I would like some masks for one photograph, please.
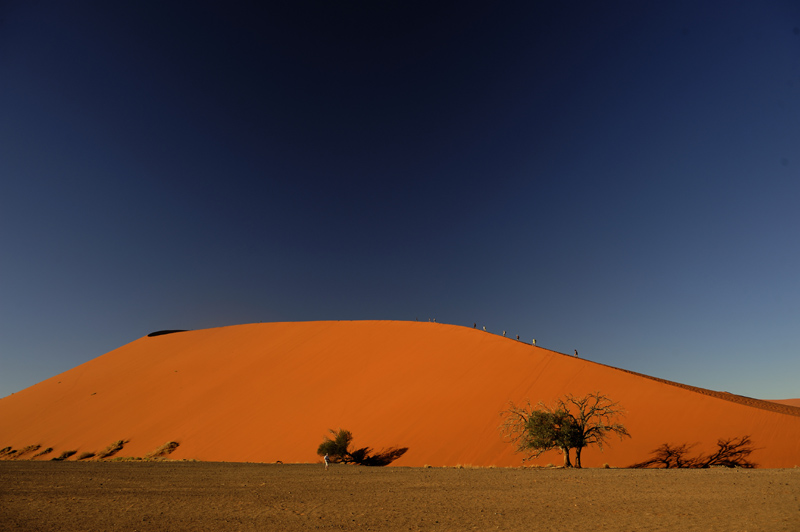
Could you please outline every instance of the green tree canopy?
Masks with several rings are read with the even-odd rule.
[[[546,451],[559,450],[564,456],[564,467],[571,467],[570,449],[575,449],[575,467],[581,467],[581,453],[583,448],[592,445],[597,445],[601,450],[612,432],[621,437],[630,436],[626,428],[620,423],[616,422],[616,418],[623,415],[623,411],[619,405],[598,392],[581,397],[568,395],[556,400],[554,406],[550,407],[540,402],[537,406],[532,406],[530,401],[520,407],[511,402],[509,409],[503,412],[504,420],[502,428],[506,436],[515,444],[517,452],[527,453],[527,458],[537,457]]]

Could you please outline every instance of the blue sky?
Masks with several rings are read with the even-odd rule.
[[[800,44],[800,5],[792,1],[714,2],[371,2],[271,2],[259,8],[232,7],[219,2],[156,3],[11,2],[0,7],[0,394],[9,395],[158,329],[201,328],[265,321],[415,319],[482,326],[591,360],[692,385],[762,398],[800,397]]]

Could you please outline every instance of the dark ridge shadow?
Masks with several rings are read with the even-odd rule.
[[[147,335],[147,337],[153,337],[170,334],[182,332],[187,332],[187,330],[160,330],[158,331],[152,332]]]

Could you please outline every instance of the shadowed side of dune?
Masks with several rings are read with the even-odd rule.
[[[180,444],[171,457],[221,461],[310,462],[318,460],[315,451],[329,429],[346,428],[354,434],[354,446],[380,449],[409,447],[395,465],[520,465],[521,458],[499,434],[500,412],[512,401],[548,402],[567,393],[579,395],[600,390],[622,404],[628,412],[625,422],[633,438],[614,442],[602,453],[592,447],[583,453],[584,466],[622,466],[644,460],[652,450],[665,443],[697,443],[697,451],[711,450],[719,438],[749,435],[758,449],[751,458],[762,467],[791,467],[800,460],[800,417],[697,390],[612,368],[473,329],[433,323],[376,321],[340,322],[335,321],[244,325],[144,337],[0,401],[0,447],[38,444],[54,448],[54,455],[64,450],[96,451],[116,440],[127,440],[123,454],[141,457],[169,440]],[[561,457],[552,452],[538,461],[558,463]]]

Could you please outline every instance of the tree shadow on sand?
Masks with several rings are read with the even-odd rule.
[[[631,465],[630,468],[695,468],[728,467],[754,468],[758,465],[747,458],[755,450],[749,435],[736,438],[720,438],[717,443],[718,448],[715,452],[707,456],[702,453],[694,457],[688,457],[689,451],[698,444],[691,444],[671,445],[667,443],[663,444],[651,452],[653,456],[648,460]]]
[[[331,428],[329,431],[333,437],[325,437],[323,442],[318,448],[317,453],[321,456],[326,455],[331,463],[348,463],[369,466],[384,466],[388,465],[402,456],[408,451],[407,447],[402,448],[392,447],[373,454],[371,447],[365,447],[350,451],[350,446],[353,437],[349,430],[340,429],[336,431]]]

